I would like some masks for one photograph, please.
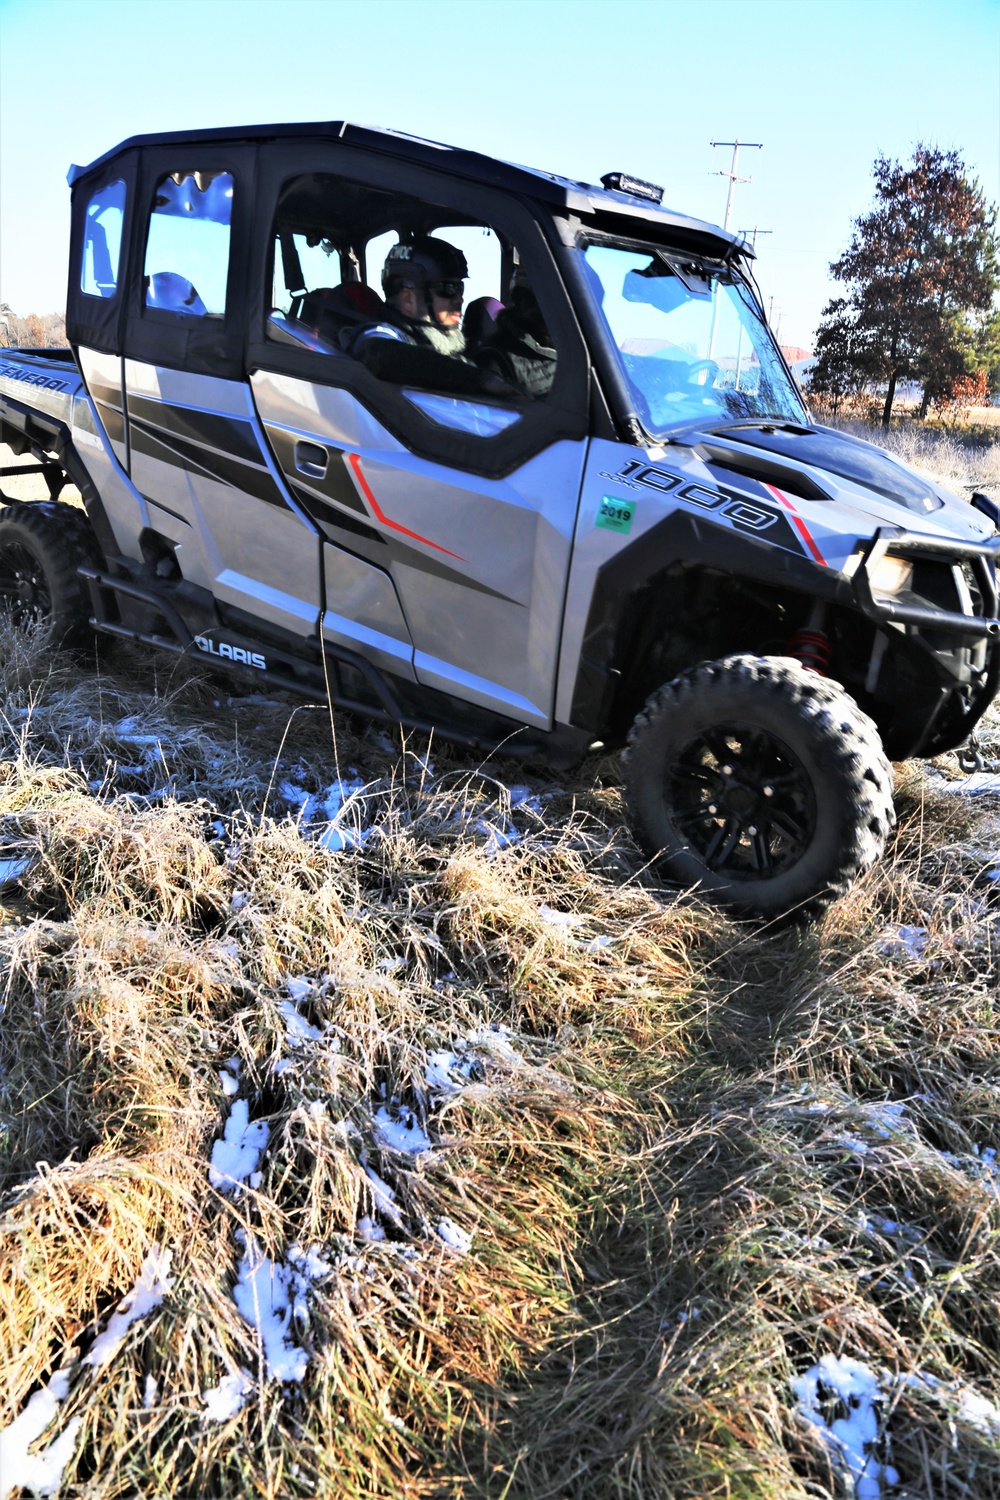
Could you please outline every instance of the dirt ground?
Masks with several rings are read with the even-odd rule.
[[[5,501],[41,499],[48,498],[48,491],[42,474],[29,472],[22,475],[14,474],[0,474],[0,491]],[[0,444],[0,470],[15,466],[20,469],[31,469],[37,462],[30,453],[17,457],[8,446]],[[71,503],[82,504],[80,493],[76,486],[66,485],[59,498]]]

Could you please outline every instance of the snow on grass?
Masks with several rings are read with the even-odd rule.
[[[539,914],[547,925],[566,932],[568,934],[584,923],[585,918],[576,914],[558,911],[543,903],[539,908]]]
[[[236,1415],[242,1409],[253,1389],[254,1381],[249,1372],[242,1368],[222,1378],[218,1386],[205,1389],[201,1395],[206,1407],[205,1421],[223,1422]]]
[[[436,1228],[437,1234],[442,1241],[458,1254],[465,1255],[470,1249],[473,1237],[472,1232],[464,1230],[447,1216],[443,1216]]]
[[[791,1384],[799,1412],[820,1431],[838,1467],[846,1468],[853,1483],[852,1492],[856,1500],[879,1500],[883,1493],[882,1484],[897,1485],[899,1477],[895,1469],[878,1461],[872,1453],[879,1436],[876,1404],[884,1398],[875,1372],[859,1361],[827,1354],[803,1376],[792,1379]],[[847,1412],[829,1422],[827,1418],[835,1409]]]
[[[357,810],[368,783],[358,776],[348,780],[337,778],[322,792],[310,793],[294,782],[286,779],[279,784],[278,795],[291,807],[297,810],[298,824],[313,834],[322,846],[333,851],[338,851],[347,847],[359,847],[367,836],[369,829],[343,827],[343,819],[347,813]]]
[[[22,1488],[44,1497],[57,1495],[64,1470],[73,1454],[82,1418],[74,1418],[59,1436],[39,1453],[29,1454],[28,1449],[52,1423],[69,1389],[70,1373],[67,1369],[54,1373],[46,1385],[34,1393],[19,1416],[0,1432],[0,1500],[4,1500],[16,1489]]]
[[[269,1138],[268,1126],[262,1121],[249,1121],[249,1101],[235,1098],[225,1128],[224,1136],[214,1142],[209,1169],[209,1179],[212,1186],[221,1192],[230,1193],[240,1188],[256,1172]]]
[[[0,1432],[0,1500],[4,1500],[14,1489],[22,1488],[44,1497],[57,1495],[65,1468],[73,1453],[82,1418],[74,1418],[60,1435],[40,1453],[28,1454],[28,1449],[55,1419],[58,1408],[69,1392],[72,1369],[56,1371],[46,1385],[33,1394],[22,1413]],[[146,1255],[135,1286],[122,1301],[81,1362],[81,1367],[97,1370],[108,1364],[119,1350],[132,1323],[157,1308],[174,1284],[169,1275],[172,1252],[154,1244]],[[144,1405],[151,1405],[149,1377],[147,1378]],[[155,1379],[151,1388],[155,1399]]]
[[[135,1286],[119,1304],[117,1311],[111,1316],[105,1329],[95,1340],[82,1362],[83,1366],[90,1366],[96,1370],[109,1362],[118,1351],[131,1323],[158,1307],[174,1284],[169,1275],[172,1252],[154,1244],[146,1256]]]
[[[400,1108],[394,1103],[390,1105],[382,1105],[376,1113],[373,1122],[376,1139],[381,1146],[409,1155],[419,1155],[431,1149],[431,1142],[413,1111]]]
[[[268,1378],[285,1382],[302,1380],[309,1361],[308,1352],[294,1343],[295,1325],[303,1329],[308,1323],[308,1292],[313,1282],[331,1273],[332,1267],[314,1252],[306,1252],[292,1245],[286,1263],[274,1262],[261,1251],[252,1237],[239,1233],[245,1247],[233,1293],[235,1304],[247,1324],[256,1330],[264,1356]]]
[[[929,930],[925,927],[913,925],[903,925],[895,929],[887,930],[878,943],[879,954],[890,957],[903,956],[916,960],[922,956],[930,940]]]
[[[357,1225],[357,1232],[363,1240],[374,1243],[384,1241],[386,1237],[386,1231],[373,1219],[367,1215],[360,1218]]]
[[[362,1157],[362,1165],[372,1188],[372,1192],[377,1212],[397,1226],[402,1226],[402,1217],[396,1205],[396,1196],[394,1191]]]
[[[957,794],[973,796],[986,795],[1000,795],[1000,774],[984,770],[971,772],[959,778],[951,779],[938,773],[928,774],[928,785],[936,794]]]
[[[449,1050],[438,1050],[429,1054],[425,1065],[424,1076],[428,1088],[432,1094],[450,1095],[459,1092],[467,1083],[480,1081],[484,1076],[485,1070],[481,1059],[473,1053],[460,1056]]]
[[[239,1086],[238,1076],[227,1069],[219,1070],[218,1075],[223,1092],[228,1097],[232,1097],[238,1092]]]
[[[294,1048],[311,1041],[323,1041],[323,1033],[306,1020],[291,1000],[279,1002],[278,1009],[285,1025],[287,1042],[290,1047]]]

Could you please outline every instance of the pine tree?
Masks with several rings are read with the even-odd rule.
[[[862,385],[886,386],[881,423],[888,427],[898,382],[911,377],[924,383],[923,415],[929,402],[972,368],[976,341],[972,315],[988,313],[1000,282],[996,231],[997,213],[975,180],[969,180],[959,152],[918,145],[910,165],[879,156],[874,165],[875,203],[872,211],[854,221],[852,239],[844,255],[829,267],[834,278],[846,285],[846,295],[828,303],[817,336],[817,360],[811,387],[835,397]]]

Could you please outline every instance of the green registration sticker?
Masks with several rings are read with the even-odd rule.
[[[603,496],[595,521],[596,526],[627,535],[630,531],[636,508],[636,502],[632,500],[625,500],[614,497]]]

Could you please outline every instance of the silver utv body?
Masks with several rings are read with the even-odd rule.
[[[597,189],[396,134],[339,124],[138,137],[74,174],[68,324],[76,365],[11,357],[0,368],[3,427],[23,446],[73,459],[106,565],[87,569],[97,627],[177,650],[197,651],[303,691],[472,741],[573,761],[594,742],[621,743],[648,691],[702,659],[742,651],[786,654],[836,675],[876,721],[891,754],[926,753],[962,741],[997,689],[996,517],[811,423],[754,294],[749,247],[719,229],[665,209],[646,185],[616,177]],[[461,240],[488,320],[529,281],[556,354],[553,384],[543,396],[437,381],[376,378],[351,352],[350,332],[379,293],[378,271],[389,242],[426,232]]]

